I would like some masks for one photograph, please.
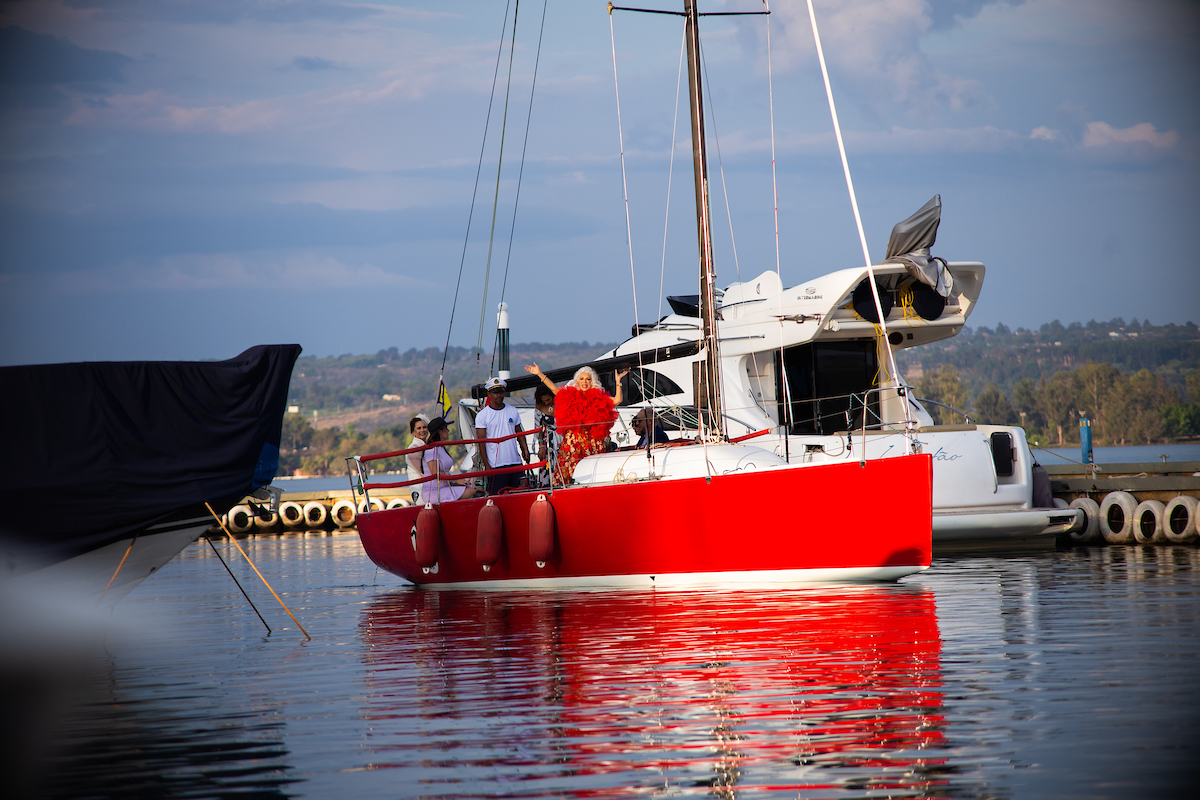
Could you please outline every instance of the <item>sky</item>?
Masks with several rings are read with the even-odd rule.
[[[228,358],[255,344],[296,341],[315,357],[482,343],[489,352],[500,298],[509,303],[513,342],[615,341],[664,312],[663,295],[696,293],[697,258],[687,105],[676,102],[683,29],[680,17],[607,10],[602,0],[527,0],[514,2],[340,2],[313,0],[5,0],[0,3],[0,364]],[[871,257],[880,261],[892,226],[940,193],[944,211],[934,256],[987,264],[987,277],[970,325],[1038,328],[1043,323],[1137,318],[1154,324],[1200,322],[1200,275],[1193,238],[1200,215],[1200,3],[1171,0],[815,0],[814,4]],[[771,159],[773,138],[779,209],[778,265],[787,286],[863,262],[805,2],[774,0],[770,15],[702,19],[717,279],[723,285],[776,268]],[[698,0],[701,11],[761,11],[761,0]],[[627,6],[677,10],[681,0],[627,0]]]

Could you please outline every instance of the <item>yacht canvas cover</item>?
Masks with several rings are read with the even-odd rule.
[[[908,272],[919,281],[933,288],[943,297],[948,297],[953,289],[953,277],[941,259],[931,257],[930,251],[935,242],[940,220],[941,206],[940,195],[936,195],[910,217],[894,226],[889,239],[884,262],[903,263]]]
[[[0,462],[0,540],[45,563],[62,560],[127,537],[188,508],[204,514],[203,503],[233,502],[272,480],[277,469],[282,422],[293,365],[302,350],[299,345],[256,346],[230,360],[217,362],[94,362],[0,368],[0,417],[4,422],[5,456]]]

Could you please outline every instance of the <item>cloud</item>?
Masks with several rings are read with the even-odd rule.
[[[1033,140],[1048,141],[1057,141],[1060,136],[1059,131],[1044,126],[1040,126],[1032,130],[1029,138]]]
[[[182,24],[231,24],[246,20],[285,24],[313,21],[332,22],[347,22],[384,13],[384,8],[364,3],[331,2],[327,0],[289,0],[285,3],[274,0],[174,0],[170,3],[159,0],[65,0],[66,6],[86,11],[96,19],[139,22],[160,21]]]
[[[946,74],[935,68],[921,49],[921,42],[935,27],[929,4],[923,0],[815,0],[814,5],[824,53],[832,71],[841,79],[853,83],[860,93],[877,104],[901,108],[907,114],[920,114],[942,107],[957,111],[989,105],[991,101],[980,82]],[[776,68],[787,69],[813,60],[816,52],[806,4],[796,3],[772,8],[772,18],[783,33],[774,37]],[[978,13],[981,3],[969,3],[970,17]],[[946,15],[937,17],[945,27]]]
[[[1118,129],[1102,121],[1088,122],[1083,135],[1082,143],[1085,148],[1118,149],[1134,151],[1157,150],[1162,151],[1173,150],[1179,142],[1179,134],[1173,130],[1159,132],[1155,125],[1148,122],[1139,123],[1128,128]]]
[[[115,95],[104,98],[103,103],[79,101],[65,120],[66,125],[130,128],[143,128],[184,132],[215,132],[233,134],[256,130],[275,128],[279,125],[297,121],[294,115],[297,105],[288,98],[271,98],[227,105],[187,106],[183,100],[158,90],[151,90],[138,95]]]
[[[71,294],[87,294],[99,292],[145,291],[183,292],[200,290],[297,291],[399,287],[411,288],[434,286],[430,281],[389,272],[373,264],[348,264],[335,258],[303,253],[294,255],[253,257],[240,254],[198,254],[171,256],[152,263],[128,262],[96,270],[75,270],[56,274],[49,279],[57,290]]]
[[[131,58],[116,52],[79,47],[64,38],[38,33],[14,25],[0,28],[0,85],[28,87],[67,84],[88,84],[124,81],[124,68],[133,62]]]
[[[344,67],[335,62],[318,57],[295,57],[291,63],[291,66],[304,71],[319,71],[343,69]]]

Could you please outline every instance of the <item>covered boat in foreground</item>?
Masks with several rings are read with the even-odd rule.
[[[0,368],[0,417],[6,421],[6,457],[0,465],[0,506],[10,511],[0,521],[0,590],[19,592],[26,588],[50,589],[61,599],[114,603],[214,524],[208,505],[219,515],[241,499],[270,484],[277,470],[282,423],[292,368],[302,348],[292,344],[254,347],[225,362],[94,362]]]

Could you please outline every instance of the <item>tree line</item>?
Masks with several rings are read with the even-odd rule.
[[[1032,442],[1063,444],[1079,442],[1078,420],[1090,418],[1093,443],[1111,445],[1142,444],[1200,437],[1200,371],[1194,370],[1186,379],[1186,397],[1168,383],[1167,379],[1144,368],[1129,376],[1109,364],[1090,362],[1075,370],[1061,370],[1037,381],[1026,377],[1015,382],[1010,396],[990,382],[970,401],[967,385],[956,367],[950,363],[922,376],[916,387],[918,395],[966,412],[979,424],[1022,425]],[[951,410],[932,405],[931,413],[939,424],[953,424],[963,420]]]
[[[1093,442],[1110,445],[1143,444],[1200,437],[1200,330],[1192,323],[1160,326],[1117,318],[1106,323],[1046,323],[1037,331],[1004,327],[965,329],[957,337],[899,353],[896,360],[904,373],[921,375],[914,382],[918,395],[967,412],[979,423],[1021,425],[1034,442],[1062,444],[1079,442],[1079,418],[1090,418]],[[959,415],[935,405],[930,411],[940,425],[963,421]]]

